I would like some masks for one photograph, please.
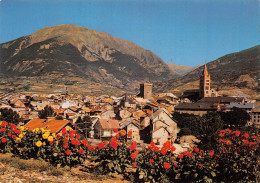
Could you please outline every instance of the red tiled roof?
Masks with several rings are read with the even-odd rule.
[[[47,119],[32,119],[32,120],[28,122],[25,126],[26,127],[30,130],[32,131],[33,130],[36,128],[42,128],[44,124],[43,122],[47,121],[45,120]]]
[[[46,123],[46,119],[34,119],[32,120],[25,125],[25,127],[30,128],[28,129],[32,131],[36,128],[47,128],[52,133],[57,133],[68,124],[71,123],[67,120],[56,120],[54,119],[47,122]]]
[[[99,119],[99,121],[103,129],[110,130],[111,128],[111,130],[115,128],[118,128],[116,129],[120,128],[119,123],[119,121],[117,120],[111,120],[103,119]]]

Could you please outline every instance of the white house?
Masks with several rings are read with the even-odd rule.
[[[116,133],[112,130],[117,129],[119,129],[120,128],[118,120],[104,119],[100,119],[95,123],[94,128],[94,136],[97,138],[102,138],[115,136]]]

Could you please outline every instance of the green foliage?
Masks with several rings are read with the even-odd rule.
[[[21,120],[19,117],[19,114],[15,111],[11,110],[13,109],[1,108],[0,110],[1,114],[0,117],[0,121],[7,121],[9,122],[17,125]]]
[[[219,112],[219,113],[221,117],[224,122],[224,125],[227,127],[234,128],[241,127],[245,126],[248,120],[250,120],[250,115],[243,109],[238,108],[234,107],[231,111],[225,112]]]
[[[91,135],[89,134],[91,130],[92,125],[92,121],[90,117],[91,116],[84,116],[83,119],[80,117],[78,117],[77,121],[75,123],[79,129],[81,129],[84,135],[86,135],[88,137]]]
[[[46,105],[48,106],[45,106],[43,110],[39,111],[38,116],[40,119],[46,119],[47,117],[51,117],[55,116],[55,114],[54,109],[50,106]]]

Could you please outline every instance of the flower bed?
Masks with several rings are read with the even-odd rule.
[[[165,142],[160,150],[153,142],[145,149],[138,151],[136,142],[124,142],[125,135],[132,136],[130,131],[128,135],[124,130],[119,131],[116,136],[109,141],[102,142],[95,146],[90,145],[87,140],[83,139],[74,131],[68,131],[62,128],[62,134],[51,134],[47,129],[36,129],[32,132],[22,127],[18,128],[14,125],[3,121],[0,128],[0,152],[5,153],[10,152],[25,159],[33,158],[36,159],[43,159],[55,165],[62,166],[66,165],[71,167],[79,164],[83,164],[86,160],[98,162],[98,166],[93,169],[97,172],[107,174],[122,174],[126,177],[130,177],[131,180],[137,182],[209,182],[232,181],[236,182],[241,181],[258,181],[258,169],[259,135],[255,135],[243,134],[239,131],[232,131],[228,129],[220,131],[217,149],[206,151],[201,150],[197,148],[191,149],[178,155],[174,153],[175,147],[171,145],[169,141]]]

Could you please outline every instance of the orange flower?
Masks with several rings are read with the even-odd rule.
[[[132,163],[132,165],[135,169],[136,166],[136,163]]]
[[[167,150],[164,148],[161,149],[161,154],[164,155],[167,153]]]
[[[165,169],[169,169],[171,167],[169,163],[164,163],[164,167]]]
[[[229,145],[233,144],[232,143],[230,140],[226,140],[226,144]]]
[[[120,132],[119,132],[121,136],[125,136],[126,135],[126,131],[124,130],[120,130]]]

